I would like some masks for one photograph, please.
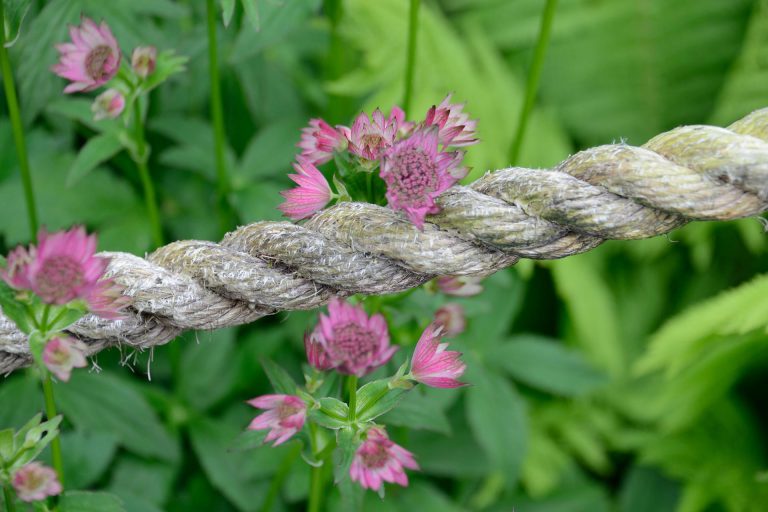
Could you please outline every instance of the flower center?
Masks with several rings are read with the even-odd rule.
[[[383,467],[389,459],[389,455],[385,446],[376,442],[367,450],[361,454],[362,460],[367,467],[377,469]]]
[[[286,402],[281,402],[277,407],[277,413],[278,417],[281,422],[294,415],[300,410],[299,408]]]
[[[436,163],[424,151],[416,147],[412,147],[404,150],[392,156],[392,174],[395,179],[393,185],[400,202],[416,202],[422,199],[430,192],[437,190],[439,183]]]
[[[379,134],[373,133],[367,133],[361,137],[362,145],[366,148],[372,151],[376,150],[382,146],[383,146],[385,141],[384,137]]]
[[[365,365],[378,347],[378,338],[376,334],[354,323],[350,323],[334,328],[333,333],[334,333],[332,347],[334,354],[337,358],[349,363],[353,366]]]
[[[85,68],[89,77],[94,80],[100,80],[109,74],[103,69],[106,62],[112,55],[112,49],[106,45],[100,45],[93,48],[87,55],[85,59]]]
[[[37,274],[35,279],[36,283],[36,291],[44,301],[51,303],[60,304],[66,302],[76,294],[76,288],[84,283],[84,277],[81,266],[78,262],[67,256],[54,256],[44,260],[40,270]]]

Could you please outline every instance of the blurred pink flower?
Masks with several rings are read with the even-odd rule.
[[[305,157],[297,156],[297,163],[292,164],[298,174],[289,174],[289,178],[300,186],[280,193],[286,200],[278,207],[285,216],[293,220],[298,220],[310,217],[315,213],[321,210],[331,200],[332,194],[329,184],[320,171]]]
[[[373,112],[371,120],[366,113],[359,114],[355,120],[351,129],[343,129],[342,131],[349,140],[349,152],[368,160],[378,160],[384,151],[392,145],[398,132],[399,125],[405,121],[405,113],[398,107],[393,107],[389,118],[385,118],[381,110],[377,109]]]
[[[463,307],[456,303],[450,303],[443,306],[436,311],[434,322],[436,326],[441,326],[443,330],[444,335],[450,337],[460,334],[465,330],[466,325],[466,321]]]
[[[72,42],[55,45],[60,54],[60,61],[52,67],[52,71],[58,75],[72,82],[64,89],[64,93],[83,92],[94,90],[112,79],[118,71],[121,58],[120,48],[108,25],[104,21],[99,25],[87,17],[83,17],[79,27],[70,26],[69,32]]]
[[[330,161],[333,157],[334,152],[338,151],[342,151],[347,148],[348,141],[343,132],[332,127],[322,119],[310,119],[309,126],[302,129],[301,141],[296,145],[302,150],[301,155],[311,162],[314,165],[320,165]]]
[[[456,380],[465,372],[466,366],[460,359],[461,353],[456,351],[447,351],[448,343],[441,343],[441,327],[431,323],[422,334],[415,348],[411,365],[411,378],[428,386],[439,388],[451,388],[460,387],[466,384]]]
[[[291,395],[273,394],[269,395],[263,395],[250,400],[247,403],[257,408],[267,411],[255,417],[248,426],[248,430],[262,430],[271,429],[264,442],[275,441],[273,446],[280,445],[302,429],[306,418],[306,404],[301,398]]]
[[[136,75],[142,78],[146,78],[153,73],[156,67],[157,57],[157,49],[153,46],[139,46],[133,50],[131,58],[131,65]]]
[[[367,439],[358,447],[350,468],[350,476],[352,481],[356,481],[364,488],[375,490],[379,490],[384,482],[396,483],[402,486],[408,486],[408,479],[404,469],[418,470],[419,466],[414,459],[413,454],[390,440],[383,429],[376,427],[367,430]]]
[[[478,142],[475,131],[476,129],[476,121],[470,120],[468,115],[462,111],[465,104],[450,104],[451,94],[448,94],[438,107],[433,105],[428,111],[424,123],[424,127],[437,126],[439,130],[438,134],[439,142],[444,146],[451,146],[458,147],[471,145]]]
[[[479,278],[464,276],[442,276],[436,279],[436,283],[439,290],[446,295],[461,297],[467,297],[476,295],[482,292],[483,288]]]
[[[459,152],[438,152],[437,130],[431,129],[415,131],[409,138],[398,141],[384,153],[379,174],[387,185],[386,197],[391,208],[404,211],[407,216],[419,229],[423,228],[424,221],[427,214],[437,213],[439,209],[434,199],[458,181],[457,172],[461,173],[459,166],[463,155]]]
[[[43,500],[48,496],[54,496],[60,494],[62,490],[62,486],[58,480],[56,473],[53,469],[45,466],[38,462],[30,462],[16,471],[13,476],[12,483],[15,490],[18,496],[22,501],[29,502]]]
[[[36,294],[44,303],[58,305],[66,304],[74,300],[84,300],[94,313],[105,318],[121,318],[119,310],[127,304],[128,298],[122,295],[121,288],[110,279],[102,279],[109,260],[95,255],[96,243],[96,235],[87,235],[83,227],[76,227],[69,230],[50,234],[40,229],[37,248],[33,245],[27,250],[20,246],[9,254],[7,269],[0,271],[0,277],[15,289],[29,290]]]
[[[60,381],[67,382],[69,379],[73,368],[83,368],[87,366],[87,362],[84,353],[86,349],[85,345],[81,341],[65,336],[58,336],[49,340],[44,349],[42,357],[45,365]]]
[[[397,350],[397,346],[391,346],[386,321],[380,313],[369,317],[361,306],[354,306],[334,297],[328,307],[329,316],[321,314],[319,320],[318,340],[323,346],[335,369],[341,373],[355,375],[362,377],[387,362]]]
[[[123,111],[125,107],[125,98],[117,89],[110,88],[96,97],[91,107],[94,116],[94,120],[113,119],[118,117]]]
[[[328,355],[320,340],[321,336],[319,325],[318,324],[312,333],[305,333],[304,339],[304,343],[307,359],[310,365],[317,370],[324,371],[333,367],[333,364]]]

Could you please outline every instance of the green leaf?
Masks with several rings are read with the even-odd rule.
[[[15,44],[21,33],[21,27],[31,5],[31,0],[2,0],[4,4],[5,38],[5,47],[10,48]]]
[[[648,511],[661,512],[676,512],[680,493],[679,485],[665,477],[658,471],[649,467],[633,466],[628,473],[623,483],[619,497],[619,512],[644,512]]]
[[[310,409],[309,414],[309,418],[324,427],[331,429],[339,429],[349,426],[348,418],[349,412],[349,408],[347,404],[331,397],[326,397],[319,400],[320,405],[320,409]]]
[[[184,399],[197,410],[202,411],[207,409],[221,400],[232,390],[236,379],[236,372],[231,371],[232,363],[236,358],[235,329],[222,329],[214,331],[202,332],[186,335],[185,351],[182,357],[178,388]],[[202,377],[216,374],[216,379],[210,380]]]
[[[174,75],[184,72],[189,58],[185,56],[177,55],[174,50],[166,50],[157,55],[155,70],[146,79],[142,84],[142,88],[146,93],[158,87]]]
[[[120,151],[123,147],[121,140],[116,132],[108,132],[96,136],[90,139],[80,151],[69,170],[66,183],[68,187],[73,186],[100,164],[108,160]]]
[[[361,505],[364,492],[361,486],[351,481],[349,474],[349,470],[359,443],[355,436],[354,430],[348,429],[341,429],[337,431],[337,447],[334,451],[333,455],[334,463],[334,482],[341,495],[341,501],[342,510],[351,512],[360,510]]]
[[[28,334],[32,331],[28,318],[26,307],[24,303],[16,299],[16,291],[9,286],[4,280],[0,280],[0,307],[4,315],[10,319],[23,332]]]
[[[20,467],[34,460],[59,433],[58,427],[63,417],[59,415],[48,421],[37,424],[39,421],[39,416],[35,417],[26,425],[16,433],[15,444],[19,449],[20,456],[17,456],[14,464],[14,468]]]
[[[576,396],[589,393],[607,383],[607,377],[587,362],[579,352],[567,348],[557,340],[534,335],[522,335],[514,338],[496,348],[492,353],[490,360],[508,373],[511,377],[540,390],[563,396]]]
[[[422,392],[423,390],[417,388],[409,393],[391,410],[381,418],[381,422],[388,425],[395,425],[417,430],[426,430],[447,435],[451,434],[451,426],[439,402],[431,396]],[[451,392],[447,390],[436,390],[444,392]]]
[[[360,422],[370,421],[387,412],[397,405],[407,390],[400,388],[390,389],[389,385],[390,379],[382,379],[367,383],[357,391],[356,419]]]
[[[91,108],[93,101],[88,99],[65,97],[57,100],[46,106],[45,111],[48,114],[54,116],[61,116],[67,119],[78,122],[96,132],[113,132],[119,130],[119,121],[115,119],[106,119],[98,121],[94,120]]]
[[[125,512],[122,499],[112,494],[104,492],[67,491],[60,497],[58,509],[61,512]]]
[[[264,441],[269,432],[269,429],[255,430],[251,430],[250,429],[242,432],[237,436],[235,440],[230,446],[231,449],[241,451],[250,450],[263,447],[264,445]]]
[[[14,438],[14,433],[13,429],[7,429],[3,430],[0,430],[0,462],[4,463],[8,461],[12,458],[15,453]]]
[[[109,491],[122,496],[138,496],[149,502],[159,506],[165,503],[171,495],[175,478],[177,477],[175,468],[165,463],[154,461],[149,461],[126,455],[120,457],[112,467]],[[130,506],[125,507],[130,510]]]
[[[240,0],[247,18],[250,23],[252,27],[255,31],[259,31],[261,27],[260,26],[260,20],[259,11],[258,0]]]
[[[262,366],[266,374],[276,393],[282,394],[293,395],[297,393],[298,387],[292,377],[280,366],[268,358],[264,357],[261,361]]]
[[[109,469],[117,450],[117,443],[115,437],[108,433],[83,432],[78,430],[60,433],[63,463],[68,487],[79,489],[90,487]],[[43,459],[51,466],[50,450],[44,454]]]
[[[236,5],[235,0],[220,0],[222,12],[223,23],[225,27],[228,27],[231,21]]]

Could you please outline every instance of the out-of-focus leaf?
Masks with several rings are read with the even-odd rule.
[[[521,497],[498,505],[489,509],[490,512],[507,512],[512,506],[516,510],[528,512],[609,512],[613,510],[611,501],[605,490],[596,485],[585,484],[560,490],[544,498],[533,498]]]
[[[478,444],[465,424],[457,424],[453,422],[452,427],[452,434],[445,436],[426,431],[414,431],[409,433],[409,444],[407,448],[415,453],[417,461],[425,473],[433,475],[463,479],[468,478],[475,478],[480,479],[485,476],[489,470],[490,464],[488,459],[483,450]]]
[[[259,186],[265,177],[285,177],[291,170],[291,162],[299,151],[296,145],[300,138],[300,130],[307,121],[302,119],[284,119],[268,126],[259,131],[250,141],[237,168],[236,176],[244,184],[253,180],[253,186]]]
[[[295,395],[299,386],[296,383],[287,371],[279,365],[270,359],[265,357],[261,361],[262,366],[266,374],[276,393],[290,395]]]
[[[196,410],[204,410],[210,407],[229,393],[235,383],[235,372],[231,371],[232,362],[235,358],[235,329],[220,329],[215,331],[195,333],[187,336],[179,374],[179,391],[187,402],[194,406]],[[205,376],[216,376],[216,379],[209,379]]]
[[[118,121],[113,119],[106,119],[98,121],[94,120],[93,113],[91,109],[92,101],[88,99],[66,97],[53,102],[45,108],[46,114],[60,115],[68,119],[79,122],[91,129],[97,132],[115,132],[118,128]]]
[[[538,498],[545,495],[556,489],[561,480],[564,469],[571,463],[571,459],[566,451],[553,439],[545,433],[541,425],[535,423],[535,418],[533,418],[530,430],[529,446],[522,470],[521,480],[530,496]]]
[[[76,430],[60,434],[65,473],[68,487],[83,489],[92,486],[106,471],[113,459],[117,449],[117,443],[115,437],[109,433],[97,432],[89,432]],[[45,456],[44,460],[51,466],[50,451]]]
[[[61,512],[126,512],[122,500],[115,495],[103,492],[67,491],[60,497],[58,508]]]
[[[228,27],[231,21],[235,8],[236,4],[235,0],[220,0],[222,12],[223,23],[225,27]]]
[[[5,31],[5,47],[10,48],[15,44],[21,33],[21,29],[22,25],[31,5],[31,0],[3,0],[5,9],[4,16],[5,26],[3,27]]]
[[[309,410],[309,415],[310,419],[316,422],[325,428],[334,429],[342,428],[348,425],[349,408],[347,404],[331,397],[324,397],[319,400],[321,408]]]
[[[359,443],[355,439],[354,432],[350,429],[341,429],[337,431],[337,448],[333,451],[334,473],[334,484],[339,490],[341,497],[340,511],[349,512],[359,511],[364,491],[361,486],[353,482],[350,477],[349,470]]]
[[[467,510],[455,504],[453,500],[435,487],[423,482],[415,482],[409,486],[407,490],[399,495],[397,499],[399,510],[410,510],[428,512],[461,512]]]
[[[18,428],[25,424],[33,415],[42,409],[43,401],[39,380],[35,379],[32,375],[25,373],[20,374],[5,378],[0,387],[0,404],[13,404],[13,406],[0,407],[0,426]]]
[[[255,31],[259,31],[261,27],[259,11],[259,0],[240,0],[242,6],[246,16],[252,27]]]
[[[421,389],[416,389],[407,394],[395,407],[381,418],[381,423],[395,425],[417,430],[427,430],[450,436],[451,430],[450,424],[438,402],[421,393]]]
[[[680,492],[679,486],[651,468],[640,466],[633,466],[624,481],[619,498],[619,512],[644,512],[648,511],[661,512],[675,512]]]
[[[167,464],[155,461],[149,461],[129,456],[121,456],[113,467],[109,490],[118,495],[138,496],[154,505],[161,506],[172,495],[172,487],[175,475],[174,469]]]

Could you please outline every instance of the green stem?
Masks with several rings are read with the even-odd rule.
[[[3,492],[6,512],[15,512],[14,496],[9,487],[3,485]]]
[[[18,101],[12,73],[11,65],[6,46],[5,34],[4,3],[0,0],[0,71],[3,77],[4,87],[16,150],[21,175],[30,230],[32,240],[36,238],[38,226],[38,218],[25,139]]]
[[[267,496],[261,508],[261,512],[270,512],[272,509],[282,486],[296,458],[301,452],[301,443],[295,443],[295,445],[291,451],[286,455],[271,481]]]
[[[161,246],[164,242],[158,209],[156,195],[147,164],[148,156],[141,109],[140,99],[136,98],[133,103],[134,113],[134,134],[137,154],[135,159],[143,189],[146,206],[151,226],[153,241],[156,246]]]
[[[527,126],[529,116],[534,104],[535,100],[541,73],[550,36],[551,28],[557,4],[557,0],[547,0],[542,16],[538,38],[535,49],[533,61],[528,76],[523,105],[521,110],[515,137],[510,149],[509,158],[511,165],[516,165],[518,160],[524,137]]]
[[[410,5],[407,46],[403,108],[407,114],[411,106],[413,87],[418,28],[418,18],[421,0],[410,0]]]
[[[357,401],[356,396],[357,391],[358,377],[355,375],[350,375],[347,379],[347,386],[349,399],[348,403],[349,407],[349,421],[354,422],[356,418],[356,405]]]
[[[57,411],[54,399],[54,394],[51,376],[49,372],[45,371],[45,376],[42,380],[43,390],[44,394],[46,415],[49,420],[57,416]],[[53,465],[58,475],[60,483],[64,486],[64,477],[63,460],[60,439],[57,435],[51,442],[51,448]]]
[[[347,46],[339,30],[339,26],[343,13],[343,0],[323,0],[323,11],[329,22],[329,42],[325,65],[323,68],[324,74],[323,78],[329,82],[339,79],[344,74],[347,51]],[[349,99],[333,93],[329,93],[326,111],[327,118],[333,122],[342,121],[348,108]]]
[[[307,512],[319,512],[322,504],[323,478],[323,465],[317,466],[312,466],[310,480],[310,484],[309,499],[307,507]],[[311,448],[312,448],[313,457],[317,458],[319,454],[319,448],[317,438],[317,425],[313,422],[309,422]]]

